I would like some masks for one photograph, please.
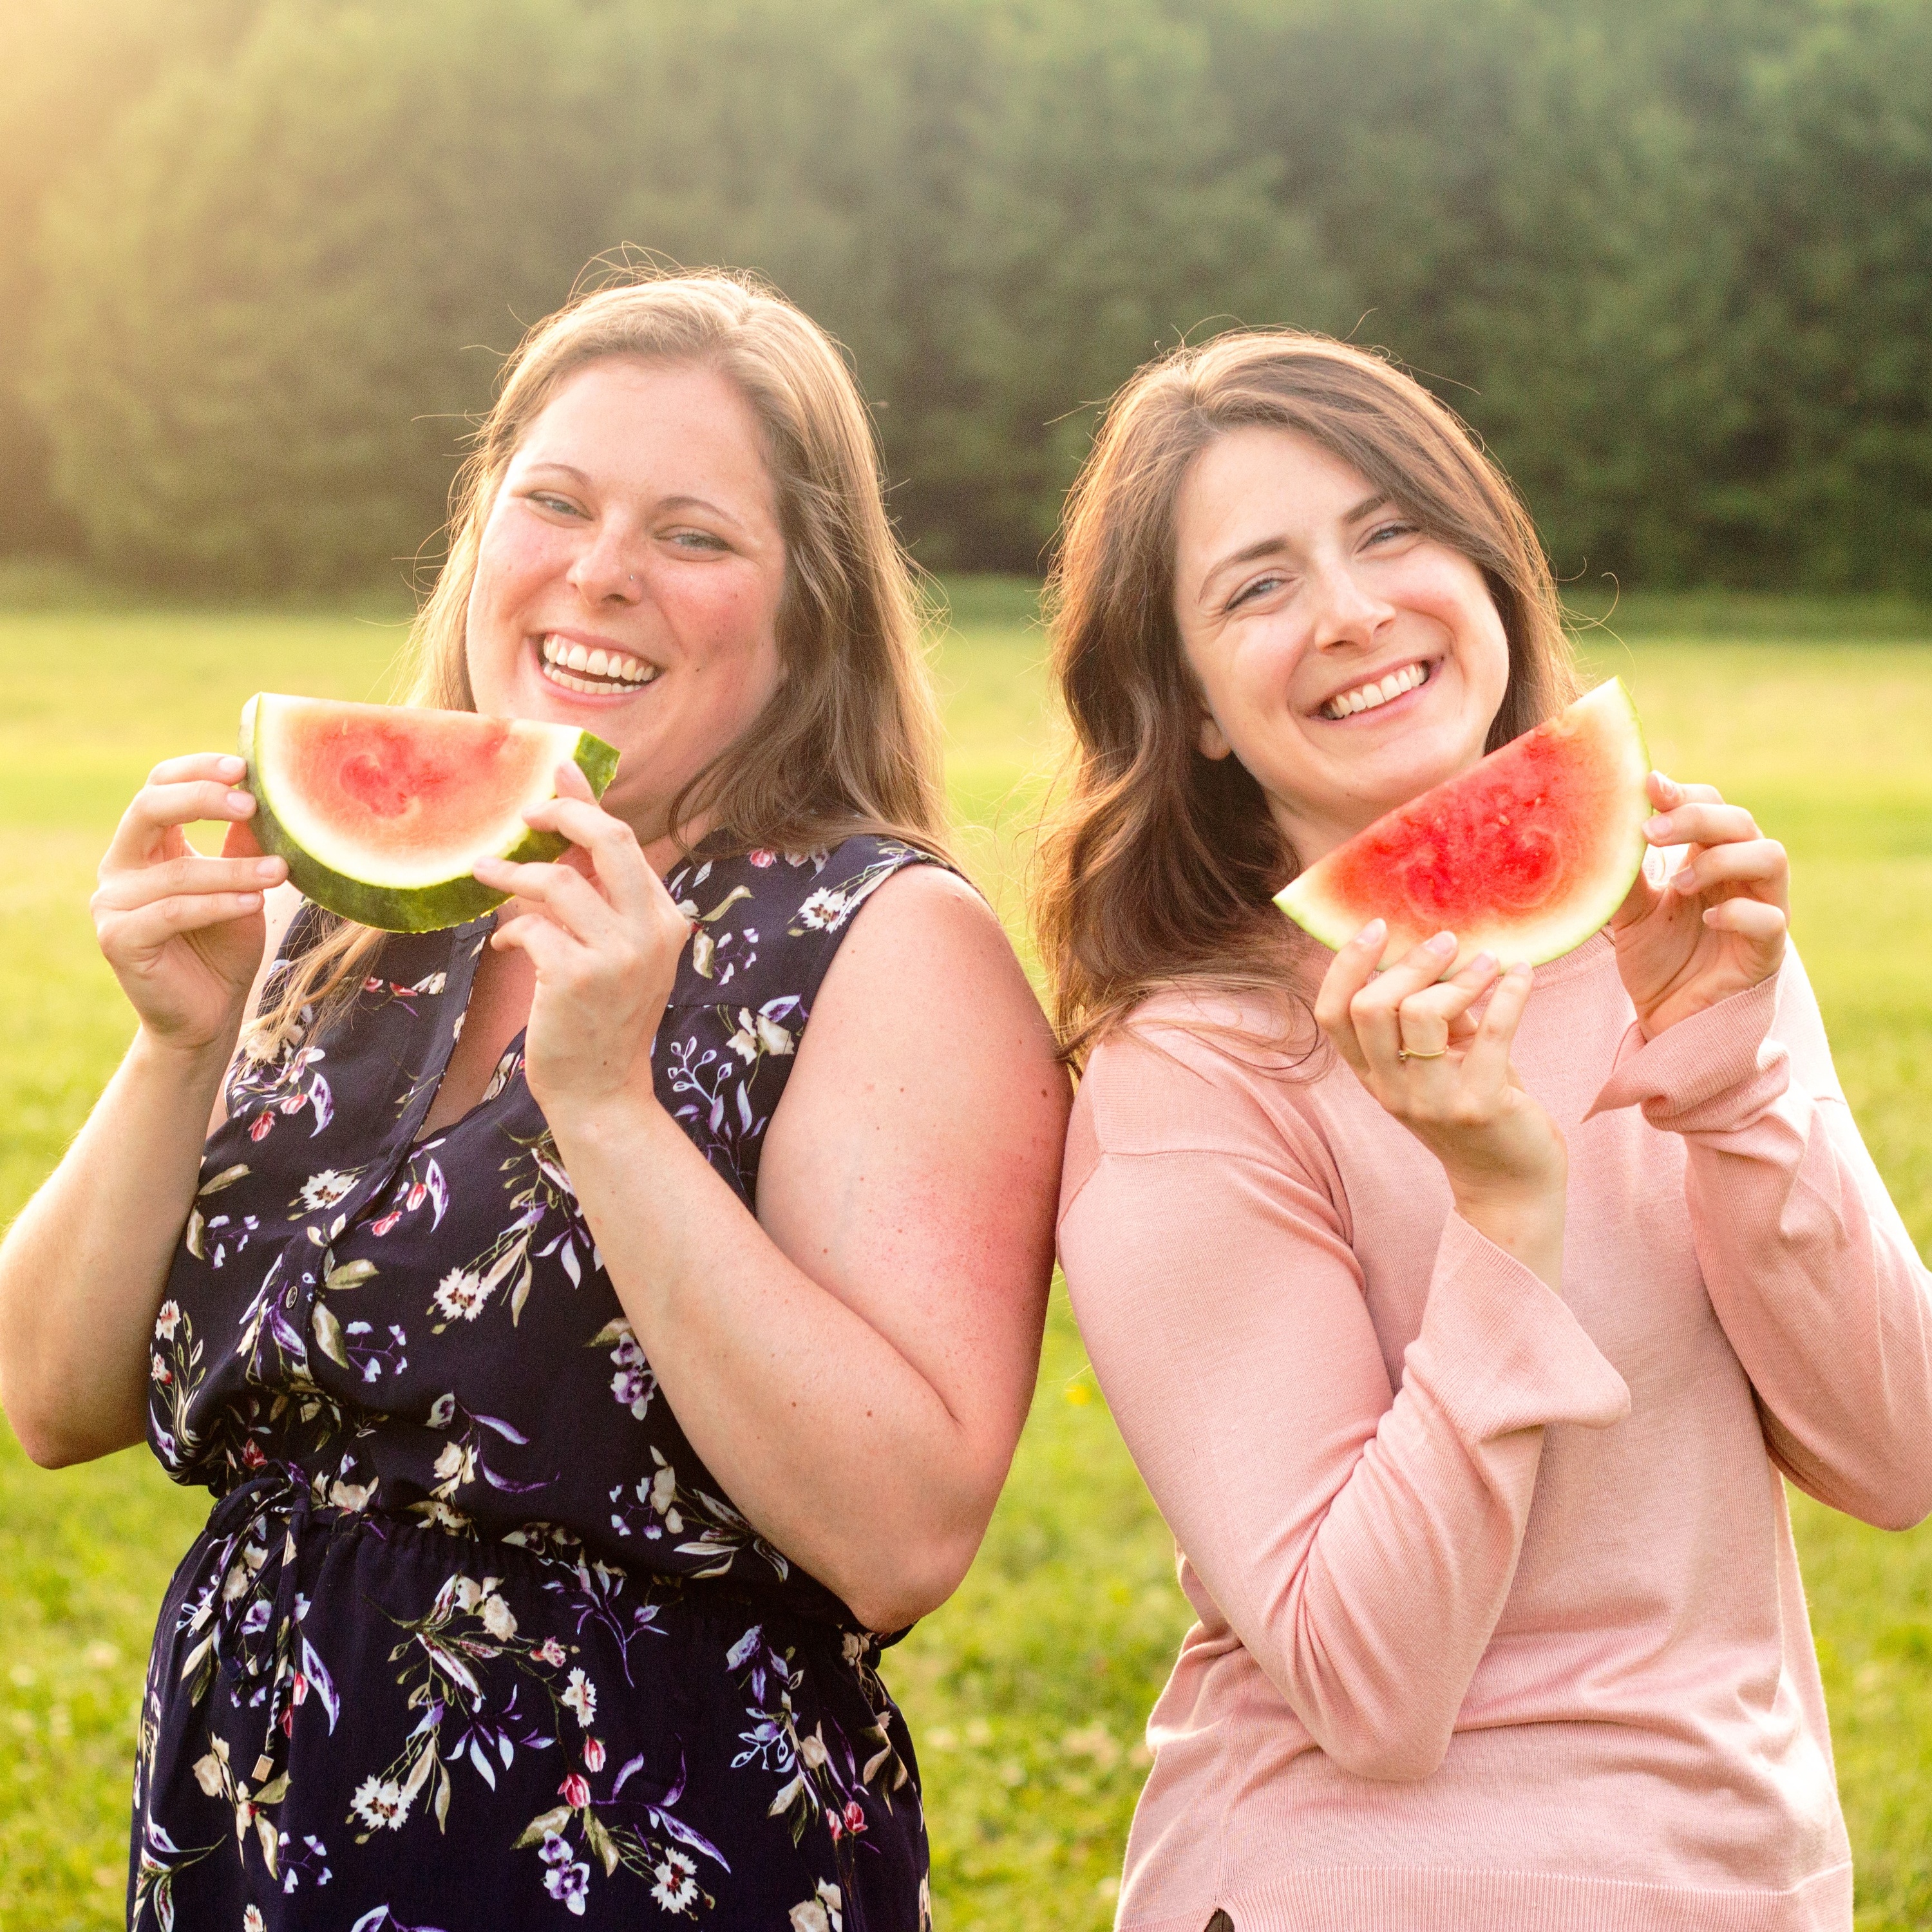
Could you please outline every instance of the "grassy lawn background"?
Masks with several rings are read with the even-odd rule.
[[[1107,1925],[1124,1834],[1141,1776],[1140,1728],[1186,1622],[1166,1540],[1101,1404],[1062,1300],[1056,1298],[1032,1420],[986,1546],[960,1594],[888,1660],[887,1676],[909,1712],[926,1772],[940,1918],[950,1932],[1066,1932]],[[1619,671],[1634,687],[1660,765],[1742,798],[1794,853],[1798,930],[1858,1118],[1922,1248],[1932,1225],[1932,642],[1922,614],[1894,605],[1628,598],[1587,646],[1593,669]],[[9,1021],[0,1055],[0,1214],[11,1214],[77,1126],[130,1030],[85,915],[94,865],[124,802],[157,757],[229,743],[242,699],[259,686],[357,698],[380,694],[402,631],[380,618],[47,610],[0,616],[0,994]],[[134,1706],[156,1604],[206,1508],[166,1482],[142,1450],[52,1476],[34,1469],[0,1432],[0,1932],[119,1923]],[[1858,1871],[1861,1932],[1932,1926],[1932,1529],[1888,1537],[1794,1499]],[[938,663],[948,701],[951,780],[968,862],[1016,930],[1022,914],[1016,869],[1052,746],[1027,586],[960,585]]]

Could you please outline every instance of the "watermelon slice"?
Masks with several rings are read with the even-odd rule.
[[[492,909],[506,897],[470,876],[476,861],[487,856],[532,862],[556,858],[568,842],[524,824],[524,811],[554,796],[558,765],[574,760],[599,796],[614,776],[619,754],[592,734],[567,726],[420,708],[342,703],[260,693],[242,710],[240,750],[248,766],[245,782],[258,801],[253,827],[262,849],[286,860],[292,881],[308,899],[348,920],[391,932],[428,932],[462,923]]]
[[[1389,922],[1384,967],[1440,930],[1458,935],[1458,964],[1484,950],[1506,962],[1544,963],[1574,949],[1606,924],[1634,884],[1647,848],[1642,827],[1654,809],[1646,793],[1648,754],[1633,703],[1615,678],[1463,772],[1420,794],[1322,858],[1276,896],[1276,904],[1324,946],[1337,950],[1375,916]]]

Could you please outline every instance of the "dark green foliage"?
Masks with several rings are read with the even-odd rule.
[[[460,429],[523,325],[560,302],[588,257],[617,244],[762,269],[848,344],[878,413],[899,517],[928,562],[1035,568],[1102,400],[1150,352],[1232,321],[1300,322],[1387,346],[1466,413],[1520,482],[1566,574],[1640,581],[1932,590],[1932,357],[1922,322],[1932,278],[1932,18],[1922,0],[16,0],[0,122],[0,549],[83,540],[99,566],[149,580],[297,588],[368,580],[434,532]]]

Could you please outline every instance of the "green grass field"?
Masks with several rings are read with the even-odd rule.
[[[960,1593],[887,1661],[926,1767],[940,1923],[951,1932],[1069,1932],[1107,1925],[1124,1834],[1141,1777],[1140,1726],[1186,1621],[1166,1540],[1107,1417],[1063,1304],[1056,1299],[1032,1420],[985,1550]],[[1659,764],[1748,801],[1795,855],[1798,929],[1858,1117],[1922,1246],[1932,1238],[1932,628],[1888,608],[1794,606],[1632,605],[1618,640],[1593,632],[1592,667],[1619,671],[1635,689]],[[227,743],[242,699],[258,686],[356,698],[380,694],[401,631],[373,619],[45,610],[0,617],[0,994],[8,1021],[0,1057],[0,1214],[13,1212],[76,1126],[130,1030],[85,914],[93,867],[123,802],[158,755]],[[110,1926],[119,1920],[134,1706],[155,1606],[203,1511],[137,1451],[57,1475],[37,1472],[0,1432],[0,1932]],[[1932,1529],[1886,1537],[1797,1500],[1799,1532],[1858,1868],[1860,1928],[1932,1928]],[[1020,922],[1017,862],[1053,744],[1024,588],[962,586],[938,663],[948,701],[952,780],[968,860],[1011,924]]]

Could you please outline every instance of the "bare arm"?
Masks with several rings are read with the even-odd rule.
[[[499,943],[526,945],[538,970],[526,1064],[627,1314],[692,1444],[760,1534],[839,1594],[869,1627],[895,1628],[934,1608],[957,1585],[978,1545],[1018,1438],[1036,1371],[1068,1091],[1042,1016],[990,910],[956,880],[924,867],[900,874],[867,902],[827,974],[765,1148],[755,1220],[656,1101],[634,1042],[654,1030],[687,930],[623,827],[586,804],[544,808],[593,857],[616,903],[576,873],[555,866],[490,873],[545,909],[501,930]],[[621,998],[642,1002],[637,1016],[615,1017]]]
[[[253,799],[230,787],[241,760],[198,756],[159,766],[131,806],[103,863],[94,910],[101,946],[140,1018],[134,1042],[79,1136],[0,1244],[0,1402],[29,1456],[48,1467],[86,1460],[139,1442],[144,1430],[150,1340],[171,1257],[193,1198],[200,1153],[241,1024],[272,954],[263,902],[286,868],[258,855],[203,858],[187,846],[181,827],[201,818],[236,824],[253,812]],[[284,926],[297,902],[285,888],[272,914],[276,927]]]

